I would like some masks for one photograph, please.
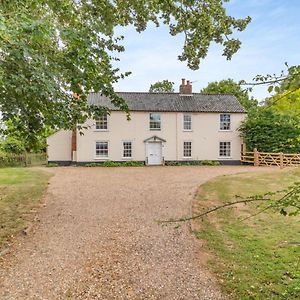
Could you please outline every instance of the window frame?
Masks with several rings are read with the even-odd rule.
[[[183,142],[183,150],[182,155],[183,153],[183,158],[188,158],[188,159],[192,158],[192,141],[188,140],[184,141]],[[190,156],[186,156],[185,154],[186,148],[185,150],[185,145],[186,143],[190,143],[190,149],[186,149],[190,151]]]
[[[161,125],[162,123],[161,113],[159,112],[150,112],[149,115],[149,130],[152,131],[161,131],[162,127]],[[159,115],[159,121],[151,121],[151,115],[153,115],[154,114]],[[159,122],[159,128],[156,127],[154,128],[151,127],[151,123],[153,123],[154,122]]]
[[[231,141],[219,141],[219,158],[223,158],[227,159],[232,157],[232,145]],[[221,150],[221,146],[222,142],[224,144],[229,144],[229,150],[229,155],[226,155],[228,153],[226,153],[228,150],[228,148],[227,150],[224,146]],[[221,151],[224,151],[225,152],[225,155],[224,155],[221,154]]]
[[[183,113],[183,131],[192,131],[192,114],[185,113],[184,115]],[[185,128],[185,126],[186,124],[190,124],[190,128],[189,129]],[[187,116],[190,117],[190,120],[188,121],[185,120],[186,115]]]
[[[105,140],[99,140],[95,141],[95,159],[101,159],[99,160],[103,159],[101,160],[109,159],[109,141]],[[107,155],[105,156],[101,155],[97,155],[97,144],[99,143],[106,143],[107,145]]]
[[[133,158],[133,142],[130,140],[123,140],[122,143],[122,159],[127,160],[129,160]],[[130,150],[131,156],[124,156],[124,154],[126,150],[128,151],[129,149],[125,149],[124,145],[126,143],[130,143],[130,145],[131,143]]]
[[[109,127],[109,121],[108,114],[103,114],[105,115],[101,115],[98,119],[95,120],[95,131],[108,131]],[[99,121],[101,125],[101,122],[105,124],[106,124],[106,128],[97,128],[97,123],[99,123]],[[104,118],[102,117],[106,117],[106,120],[101,120],[101,118]],[[100,125],[99,127],[101,127]]]
[[[231,114],[229,113],[221,113],[219,116],[219,130],[222,131],[229,131],[233,130],[231,128]],[[223,118],[224,116],[228,116],[230,117],[226,120],[222,120],[222,116]],[[229,122],[228,120],[229,118]],[[226,126],[227,125],[229,126]]]

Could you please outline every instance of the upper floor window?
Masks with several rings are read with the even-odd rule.
[[[220,130],[230,130],[231,128],[231,115],[229,114],[220,114]]]
[[[96,120],[96,130],[107,130],[108,128],[108,118],[107,114],[105,114],[101,116]]]
[[[100,141],[96,142],[96,157],[101,158],[107,158],[108,156],[108,142],[106,141]]]
[[[231,142],[220,142],[219,145],[219,156],[222,157],[230,157],[231,155]]]
[[[150,113],[150,130],[161,130],[161,117],[160,113]]]
[[[183,130],[188,131],[192,130],[192,116],[189,114],[184,114],[183,117]]]
[[[192,155],[192,142],[190,141],[185,141],[183,144],[183,157],[191,157]]]
[[[123,158],[131,158],[132,156],[132,142],[130,141],[126,141],[124,142],[123,143]]]

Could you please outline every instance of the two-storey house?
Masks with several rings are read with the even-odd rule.
[[[182,80],[179,93],[159,93],[123,92],[117,93],[127,102],[130,112],[131,120],[127,120],[126,114],[111,104],[110,100],[99,93],[91,93],[88,100],[91,105],[104,106],[110,108],[110,114],[104,115],[98,120],[89,120],[83,125],[89,128],[82,134],[61,130],[48,138],[48,156],[49,162],[56,162],[60,164],[102,162],[107,160],[118,161],[143,161],[147,165],[160,165],[170,161],[213,160],[228,164],[235,164],[240,162],[241,139],[237,130],[239,126],[244,119],[246,114],[244,109],[233,95],[210,95],[198,93],[192,93],[192,86],[189,81]]]

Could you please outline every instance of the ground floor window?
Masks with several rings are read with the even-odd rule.
[[[191,157],[192,155],[192,142],[190,141],[185,141],[183,144],[183,157]]]
[[[96,142],[96,157],[103,158],[107,158],[108,156],[108,142],[106,141],[100,141]]]
[[[123,144],[123,157],[126,158],[131,158],[132,156],[132,142],[130,141],[124,141]]]
[[[220,142],[219,145],[219,156],[222,157],[230,157],[231,155],[231,142]]]

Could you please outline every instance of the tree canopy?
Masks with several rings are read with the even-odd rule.
[[[223,79],[225,80],[210,82],[206,87],[201,90],[202,93],[215,94],[233,94],[244,108],[247,110],[249,110],[257,106],[257,101],[252,97],[250,97],[247,89],[243,89],[240,84],[236,82],[232,79]]]
[[[33,132],[39,128],[47,125],[58,128],[70,128],[77,123],[81,123],[88,117],[101,114],[106,109],[87,106],[87,98],[90,91],[99,92],[110,97],[111,101],[123,110],[127,111],[126,103],[114,92],[113,84],[129,73],[120,73],[119,69],[113,67],[112,63],[116,58],[117,53],[125,50],[121,43],[123,36],[115,36],[115,27],[133,25],[138,32],[145,30],[148,23],[152,22],[158,26],[162,24],[169,26],[169,31],[172,36],[180,34],[184,36],[183,52],[179,55],[179,59],[186,62],[191,69],[198,69],[201,59],[205,58],[210,45],[213,41],[223,46],[223,54],[228,60],[239,49],[241,42],[233,37],[235,31],[244,31],[251,18],[237,19],[227,14],[222,1],[216,0],[181,1],[171,0],[164,1],[152,0],[147,1],[133,0],[124,1],[94,0],[87,1],[81,0],[42,1],[38,0],[2,0],[0,6],[0,109],[5,120],[18,116],[20,123]],[[76,100],[74,94],[81,96]]]
[[[26,128],[23,123],[21,123],[19,118],[17,117],[5,121],[3,126],[0,130],[0,136],[3,136],[2,142],[0,139],[0,149],[6,152],[18,153],[29,152],[42,152],[46,151],[47,144],[46,139],[53,131],[50,126],[46,126],[35,129],[36,128]]]
[[[295,153],[300,153],[300,118],[287,112],[276,112],[273,108],[267,107],[259,107],[255,113],[249,115],[247,119],[241,124],[240,129],[241,135],[248,149],[252,151],[255,148],[263,152],[272,152]]]
[[[277,94],[267,99],[266,104],[268,107],[272,107],[275,110],[282,113],[286,113],[294,115],[296,115],[300,118],[300,88],[296,90],[291,92],[289,91],[285,91]]]
[[[172,82],[168,80],[161,80],[163,81],[158,81],[150,86],[149,91],[151,93],[173,93],[174,91],[174,82]]]

